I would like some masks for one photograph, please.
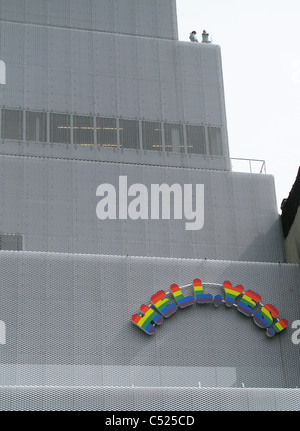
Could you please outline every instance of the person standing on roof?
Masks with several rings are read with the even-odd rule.
[[[196,33],[197,35],[196,31],[192,31],[190,34],[189,38],[191,42],[198,42],[198,39],[196,37]]]
[[[208,39],[209,34],[205,31],[207,30],[203,30],[202,35],[202,43],[210,43]]]

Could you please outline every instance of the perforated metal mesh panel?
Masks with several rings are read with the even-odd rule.
[[[28,24],[3,19],[0,14],[0,26],[3,37],[0,42],[1,55],[5,60],[8,77],[6,85],[2,89],[1,105],[10,109],[4,110],[3,138],[23,140],[21,127],[10,130],[10,116],[14,116],[14,124],[22,123],[22,109],[41,113],[49,112],[53,115],[76,113],[75,115],[120,118],[131,120],[162,121],[182,127],[182,124],[209,125],[221,130],[221,155],[228,158],[227,131],[220,47],[216,45],[197,45],[161,38],[151,38],[88,30],[82,31],[75,28]],[[39,138],[43,143],[48,137],[41,133]],[[220,149],[213,149],[212,155],[220,155]],[[82,1],[80,8],[84,14],[86,8]],[[24,140],[34,137],[31,132]],[[51,135],[51,142],[66,142],[53,140]],[[194,70],[198,71],[195,77]],[[119,0],[119,4],[125,3]]]
[[[277,212],[273,178],[266,175],[252,175],[227,172],[115,163],[93,162],[60,158],[0,156],[0,166],[2,231],[9,233],[22,233],[25,239],[26,250],[77,253],[123,254],[127,255],[219,259],[253,261],[284,261],[280,220]],[[187,225],[193,221],[185,216],[185,209],[181,208],[181,219],[175,219],[173,208],[174,204],[170,203],[170,219],[153,219],[151,213],[151,184],[166,184],[170,187],[174,184],[179,184],[183,203],[185,183],[193,186],[193,206],[196,204],[196,184],[204,184],[204,203],[198,202],[198,208],[204,204],[204,223],[202,229],[200,216],[198,216],[199,230],[187,230]],[[114,187],[116,192],[116,202],[111,204],[119,208],[119,192],[125,195],[132,184],[142,184],[146,187],[149,203],[146,219],[132,220],[129,215],[122,221],[116,213],[116,219],[99,220],[95,210],[102,197],[95,196],[98,186],[107,183]],[[127,177],[127,188],[125,192],[121,192],[120,177]],[[129,205],[133,198],[129,196],[127,200]],[[65,158],[70,150],[64,150]]]
[[[235,285],[239,284],[260,294],[264,303],[271,303],[278,308],[280,315],[291,323],[299,317],[299,267],[295,265],[197,260],[123,257],[1,251],[1,319],[6,325],[6,344],[1,347],[1,359],[4,372],[1,376],[1,385],[81,385],[159,387],[206,387],[274,387],[293,388],[299,385],[299,349],[292,343],[292,326],[271,339],[247,317],[235,310],[224,306],[216,308],[212,305],[194,305],[184,310],[180,310],[161,325],[153,336],[147,335],[131,322],[132,314],[137,313],[141,304],[150,304],[150,297],[160,289],[168,291],[173,281],[180,286],[190,284],[195,277],[200,277],[204,282],[221,284],[228,279]],[[208,292],[223,294],[221,287],[213,285],[206,287]],[[192,293],[187,289],[185,295]]]
[[[11,238],[22,238],[22,251],[0,250],[0,348],[1,362],[0,385],[0,410],[296,410],[299,405],[299,366],[298,332],[300,274],[298,265],[284,265],[283,245],[272,176],[233,174],[230,169],[220,47],[212,44],[194,44],[178,41],[174,0],[29,0],[1,0],[0,5],[1,63],[7,73],[1,87],[0,230]],[[151,337],[133,323],[132,315],[139,313],[141,304],[150,305],[150,297],[161,289],[169,292],[172,282],[184,287],[184,296],[193,295],[191,284],[194,278],[201,278],[208,295],[223,295],[222,282],[229,280],[261,295],[258,308],[270,303],[279,309],[279,317],[291,322],[282,332],[271,337],[234,306],[195,303],[164,320]],[[100,196],[95,191],[103,182],[118,192],[120,177],[126,178],[128,186],[139,185],[149,193],[153,184],[166,184],[182,191],[187,184],[195,187],[187,203],[196,202],[195,185],[204,186],[204,221],[198,230],[186,230],[188,209],[178,217],[181,201],[177,199],[169,219],[161,217],[128,218],[129,210],[125,205],[116,218],[101,220],[96,211]],[[125,190],[118,198],[118,206],[122,199],[134,197]]]
[[[272,303],[278,307],[281,317],[287,318],[291,324],[299,315],[299,270],[298,265],[241,263],[220,261],[97,256],[1,251],[0,255],[1,269],[1,298],[0,317],[6,326],[6,344],[1,346],[1,408],[36,409],[90,409],[115,410],[164,409],[213,410],[296,409],[298,393],[295,389],[281,391],[274,388],[294,388],[299,385],[299,349],[292,342],[292,327],[271,339],[247,317],[235,310],[221,306],[215,310],[213,305],[194,305],[185,310],[180,310],[160,327],[150,337],[132,324],[131,315],[139,311],[140,304],[149,304],[151,295],[161,288],[168,291],[170,283],[175,282],[182,286],[190,283],[195,275],[212,284],[205,289],[213,294],[221,293],[221,288],[215,285],[229,279],[234,285],[242,282],[245,289],[253,289],[261,295],[263,303]],[[249,387],[274,389],[249,391]],[[218,386],[237,389],[217,389]],[[22,393],[27,393],[22,402]]]
[[[38,26],[50,26],[80,29],[114,33],[120,33],[172,39],[178,39],[177,31],[176,4],[175,0],[97,0],[45,0],[41,2],[40,0],[32,0],[28,1],[20,0],[2,0],[0,7],[1,19],[5,21],[16,21],[20,23],[27,23],[34,24]]]
[[[299,390],[273,389],[224,389],[162,388],[152,388],[142,389],[132,388],[86,387],[70,388],[50,387],[46,388],[36,387],[12,387],[10,388],[0,388],[1,406],[0,410],[31,410],[47,411],[52,410],[68,411],[72,410],[87,411],[150,411],[154,412],[167,411],[182,412],[221,411],[298,411],[300,400]]]

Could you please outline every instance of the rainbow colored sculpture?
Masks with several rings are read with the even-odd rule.
[[[204,292],[202,281],[198,278],[194,278],[193,284],[185,287],[193,287],[194,296],[190,295],[184,296],[183,289],[173,282],[170,287],[170,294],[166,293],[163,289],[151,296],[151,306],[141,305],[140,310],[142,314],[134,314],[131,319],[134,324],[148,334],[151,335],[155,333],[155,327],[162,324],[164,320],[177,312],[179,308],[183,308],[197,304],[208,304],[213,303],[217,308],[222,304],[229,308],[233,307],[247,317],[252,317],[253,321],[258,327],[266,330],[266,336],[271,337],[283,331],[288,325],[288,321],[285,319],[278,320],[279,313],[276,307],[270,304],[263,305],[261,302],[262,298],[259,294],[251,290],[244,291],[244,287],[240,285],[233,286],[230,281],[223,281],[224,297],[218,293],[216,296]],[[169,297],[171,293],[173,297],[174,303]]]

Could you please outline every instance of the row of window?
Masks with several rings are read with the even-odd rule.
[[[222,146],[221,128],[216,127],[178,124],[133,120],[87,116],[71,114],[36,112],[8,109],[1,109],[1,138],[24,141],[31,141],[45,143],[57,143],[90,146],[98,145],[102,147],[142,149],[147,150],[182,152],[215,155],[219,156],[223,155]]]

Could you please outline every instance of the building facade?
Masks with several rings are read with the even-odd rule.
[[[300,213],[299,209],[300,205],[300,170],[299,168],[295,181],[287,199],[284,199],[281,205],[282,212],[281,217],[282,222],[283,232],[285,243],[286,261],[290,263],[300,263]]]
[[[277,210],[273,176],[232,172],[229,151],[220,47],[213,44],[182,42],[178,40],[175,0],[3,0],[0,5],[1,115],[0,177],[1,181],[0,206],[1,318],[0,332],[1,368],[0,392],[2,409],[71,410],[159,410],[284,409],[296,409],[299,404],[299,351],[298,346],[300,266],[286,263],[281,222]],[[175,315],[166,316],[162,304],[168,305]],[[233,403],[230,407],[223,399],[228,393]]]

